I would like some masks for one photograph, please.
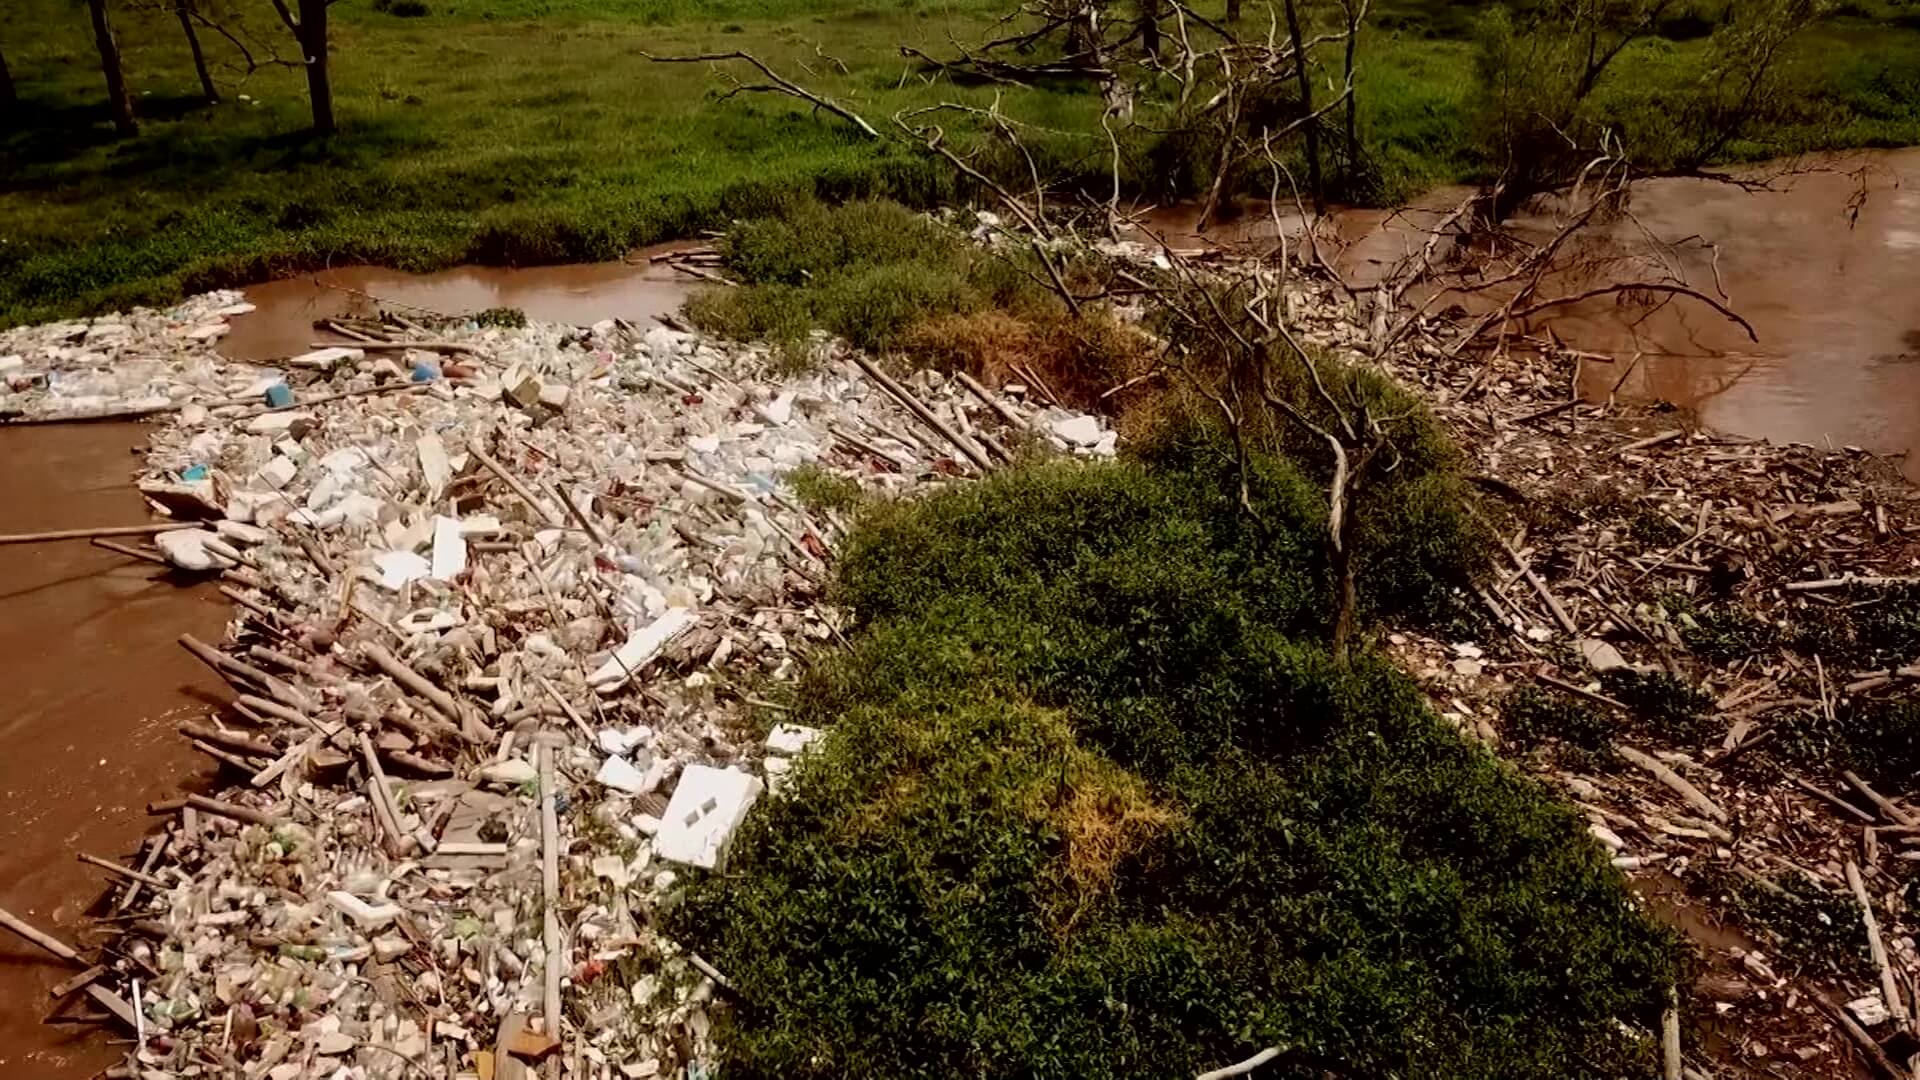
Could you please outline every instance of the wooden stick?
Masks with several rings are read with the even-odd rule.
[[[427,389],[429,383],[398,382],[333,393],[297,402],[291,405],[278,407],[260,407],[232,416],[233,421],[242,421],[270,413],[306,409],[344,399],[402,391],[417,391]]]
[[[156,564],[171,570],[174,566],[166,558],[153,552],[99,537],[89,540],[94,546],[140,560]]]
[[[555,519],[536,499],[531,491],[516,477],[511,474],[482,448],[477,440],[470,440],[467,445],[470,454],[488,470],[501,480],[533,510],[540,519],[554,526],[561,526],[565,522]]]
[[[1782,587],[1789,592],[1803,592],[1820,591],[1855,586],[1881,588],[1920,585],[1920,577],[1895,577],[1855,576],[1850,574],[1841,577],[1788,583]]]
[[[1668,1004],[1663,1014],[1662,1033],[1663,1080],[1682,1080],[1683,1063],[1677,989],[1670,986],[1668,992]]]
[[[1540,681],[1569,693],[1628,713],[1632,711],[1626,704],[1612,697],[1589,690],[1572,683],[1557,678],[1542,671],[1535,671],[1535,677]]]
[[[462,737],[476,745],[487,741],[484,732],[474,730],[480,725],[477,719],[471,720],[449,693],[437,686],[378,644],[368,643],[362,649],[364,655],[405,689],[413,693],[461,731]]]
[[[368,351],[401,351],[410,349],[424,351],[481,355],[481,349],[469,343],[441,340],[424,341],[368,341],[356,343],[353,347]],[[313,350],[336,347],[338,343],[310,343]]]
[[[607,541],[604,535],[587,517],[557,482],[550,485],[553,492],[567,512],[571,514],[597,547],[604,547]]]
[[[544,675],[534,672],[534,677],[559,706],[568,718],[578,726],[590,745],[595,741],[594,733],[577,710],[563,697],[555,686]]]
[[[861,353],[856,352],[853,356],[854,361],[867,375],[903,405],[910,413],[949,442],[982,472],[990,472],[993,464],[984,451],[960,435],[936,416],[929,408]]]
[[[191,741],[194,748],[220,762],[228,765],[242,773],[251,774],[260,767],[259,763],[201,740],[195,739]]]
[[[544,967],[544,993],[543,1004],[547,1036],[556,1039],[560,1038],[562,945],[557,908],[559,896],[558,871],[558,837],[555,772],[551,746],[544,740],[536,745],[541,793],[542,863]]]
[[[290,684],[255,666],[234,658],[187,633],[178,638],[181,645],[217,672],[239,676],[257,685],[287,708],[303,712],[316,708],[313,701]]]
[[[1578,637],[1579,629],[1553,592],[1505,537],[1496,534],[1496,538],[1522,575],[1546,603],[1557,624],[1569,634]]]
[[[1893,801],[1881,795],[1856,774],[1850,771],[1843,771],[1841,775],[1845,782],[1868,800],[1885,815],[1897,824],[1904,826],[1913,826],[1920,825],[1920,819],[1896,805]]]
[[[81,957],[76,949],[40,930],[0,907],[0,926],[10,930],[32,943],[60,958],[71,963],[80,964]]]
[[[1843,864],[1847,882],[1861,911],[1861,916],[1866,932],[1871,956],[1878,972],[1885,1003],[1892,1017],[1902,1028],[1906,1027],[1910,1015],[1901,995],[1870,899],[1858,866],[1850,859]]]
[[[1284,1053],[1283,1048],[1278,1046],[1270,1046],[1239,1062],[1199,1074],[1197,1080],[1224,1080],[1249,1073]]]
[[[162,879],[120,865],[105,859],[86,853],[76,853],[76,858],[80,861],[103,869],[134,882],[164,890],[172,887]]]
[[[1670,430],[1624,444],[1611,451],[1615,456],[1650,448],[1684,437],[1684,430]]]
[[[234,732],[230,732],[192,722],[182,722],[176,729],[190,738],[232,751],[264,758],[271,760],[280,754],[281,750],[272,744]],[[248,766],[249,772],[254,767]]]
[[[406,837],[399,824],[397,809],[391,804],[391,793],[385,783],[384,774],[380,771],[371,741],[363,730],[358,733],[359,746],[368,772],[369,797],[373,807],[375,817],[385,834],[388,853],[397,856],[404,852],[406,845]]]
[[[1837,810],[1867,825],[1874,825],[1877,819],[1871,814],[1857,807],[1834,794],[1795,775],[1789,779],[1803,791],[1813,796]]]
[[[1723,824],[1729,822],[1729,815],[1710,798],[1664,763],[1650,755],[1622,743],[1614,743],[1614,750],[1621,757],[1646,771],[1683,798],[1687,803],[1716,823]]]
[[[1007,405],[964,370],[956,373],[956,378],[963,386],[1011,427],[1017,430],[1025,430],[1028,424]]]
[[[201,523],[193,522],[164,522],[140,525],[91,527],[75,529],[11,534],[0,534],[0,545],[48,542],[73,539],[91,539],[104,536],[145,535],[174,530],[199,527]]]
[[[172,842],[174,832],[169,828],[156,834],[149,844],[144,858],[139,868],[143,874],[151,872]],[[136,880],[128,884],[122,891],[115,903],[113,909],[116,914],[126,912],[137,899],[142,885]]]

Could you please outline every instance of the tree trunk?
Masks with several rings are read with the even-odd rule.
[[[1148,56],[1157,59],[1160,54],[1160,0],[1141,0],[1141,27],[1143,48]]]
[[[122,71],[119,53],[108,18],[105,0],[87,0],[98,52],[107,87],[110,109],[116,130],[121,136],[132,136],[138,133]]]
[[[17,105],[17,98],[14,84],[3,53],[0,53],[0,118],[4,118],[14,112]]]
[[[1353,188],[1357,187],[1360,165],[1360,147],[1357,132],[1356,48],[1359,25],[1353,0],[1346,0],[1347,36],[1345,47],[1345,76],[1348,93],[1345,105],[1345,131],[1348,198],[1353,196]]]
[[[329,0],[299,0],[299,25],[297,35],[304,54],[314,131],[317,135],[328,136],[336,132],[329,72],[327,41],[327,12]]]
[[[1335,620],[1332,633],[1331,650],[1335,663],[1343,668],[1349,664],[1351,641],[1356,621],[1357,591],[1355,568],[1349,535],[1333,545],[1331,553],[1337,591]]]
[[[1311,76],[1298,14],[1297,0],[1285,0],[1284,11],[1296,60],[1296,70],[1301,112],[1308,117],[1313,113]],[[1304,126],[1305,145],[1307,158],[1309,184],[1316,212],[1323,208],[1323,194],[1317,124],[1309,120]]]
[[[1231,23],[1239,21],[1241,14],[1242,0],[1227,0],[1226,15],[1226,20]]]
[[[220,100],[218,92],[209,72],[202,48],[193,25],[187,0],[176,0],[175,11],[189,45],[195,69],[203,90],[203,97],[208,104],[217,104]]]

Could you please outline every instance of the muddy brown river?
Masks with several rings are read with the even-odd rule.
[[[1753,191],[1705,179],[1655,179],[1634,186],[1629,211],[1602,235],[1614,252],[1640,253],[1628,264],[1639,280],[1673,272],[1703,292],[1716,294],[1754,326],[1758,341],[1696,301],[1676,300],[1651,311],[1607,298],[1561,309],[1549,321],[1552,331],[1571,346],[1616,356],[1615,362],[1585,364],[1581,390],[1592,400],[1604,399],[1619,382],[1622,396],[1663,400],[1694,410],[1705,425],[1732,433],[1819,445],[1855,445],[1906,457],[1907,476],[1920,480],[1920,303],[1920,148],[1841,155],[1795,163],[1798,174],[1782,175],[1785,163],[1741,170],[1743,177],[1770,177],[1775,190]],[[1333,214],[1342,272],[1356,285],[1369,284],[1400,258],[1424,246],[1428,228],[1461,200],[1467,189],[1442,189],[1404,211],[1346,210]],[[1262,206],[1237,221],[1199,235],[1191,208],[1155,212],[1149,219],[1176,247],[1208,242],[1271,244],[1278,230]],[[1538,239],[1552,234],[1553,221],[1543,216],[1510,222],[1517,232]],[[1567,292],[1607,280],[1603,273],[1553,283]],[[1297,230],[1297,213],[1281,215],[1281,228]]]
[[[104,874],[75,860],[78,851],[125,862],[150,826],[143,804],[172,795],[204,773],[204,763],[173,730],[174,723],[225,697],[224,687],[175,642],[183,632],[214,640],[223,633],[226,609],[213,585],[181,586],[162,568],[93,546],[82,540],[0,548],[0,683],[6,687],[6,706],[0,713],[0,799],[8,807],[0,823],[0,906],[70,941],[81,941],[81,917],[102,892]],[[145,502],[129,483],[146,430],[137,424],[79,424],[0,428],[0,533],[146,522]],[[0,1076],[30,1078],[86,1077],[119,1059],[84,1027],[44,1027],[51,989],[74,970],[10,934],[0,935]]]

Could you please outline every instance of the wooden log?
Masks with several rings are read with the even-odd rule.
[[[275,780],[320,746],[321,736],[314,735],[290,748],[271,764],[254,774],[249,781],[250,787],[261,788]]]
[[[1790,778],[1796,787],[1842,813],[1866,825],[1874,825],[1877,819],[1871,814],[1849,803],[1840,797],[1797,776]]]
[[[76,964],[81,964],[81,956],[77,950],[56,938],[42,931],[0,907],[0,925],[63,960]]]
[[[488,741],[483,732],[474,729],[482,727],[470,711],[460,709],[458,702],[450,694],[404,663],[382,646],[370,642],[362,647],[363,655],[404,689],[410,692],[429,705],[445,719],[459,729],[465,739],[477,745]]]
[[[1612,451],[1613,456],[1617,456],[1654,447],[1682,438],[1685,433],[1681,430],[1676,429],[1662,432],[1621,445]]]
[[[94,527],[26,533],[0,534],[0,545],[48,542],[75,539],[91,539],[99,537],[129,535],[144,535],[180,529],[201,527],[199,522],[164,522],[141,525]]]
[[[246,823],[256,824],[271,828],[285,824],[284,819],[274,814],[213,799],[205,796],[191,794],[185,797],[186,807],[196,809]]]
[[[291,709],[305,711],[315,708],[314,702],[292,685],[253,665],[234,658],[189,634],[183,634],[179,639],[180,644],[204,663],[224,676],[230,675],[245,679]],[[241,694],[247,693],[242,687]]]
[[[1900,807],[1891,800],[1881,795],[1864,780],[1851,771],[1843,771],[1841,775],[1846,783],[1875,806],[1890,820],[1899,825],[1910,827],[1920,825],[1920,819]]]
[[[1710,798],[1664,763],[1650,755],[1622,743],[1614,743],[1614,750],[1619,756],[1648,772],[1701,813],[1716,823],[1723,824],[1729,822],[1729,815]]]
[[[108,973],[110,969],[103,965],[94,965],[49,989],[49,996],[56,999],[63,998],[77,991]]]
[[[1829,590],[1852,586],[1886,588],[1920,585],[1920,577],[1909,576],[1903,577],[1858,576],[1849,574],[1841,577],[1788,583],[1782,587],[1789,592],[1808,592]]]
[[[1873,1070],[1885,1080],[1911,1080],[1910,1074],[1891,1060],[1879,1043],[1846,1013],[1845,1009],[1826,1000],[1824,996],[1817,992],[1810,995],[1811,999],[1854,1043]]]
[[[468,442],[469,453],[484,467],[503,482],[530,507],[541,520],[553,526],[562,526],[564,522],[555,518],[534,496],[521,480],[507,471],[504,466],[490,456],[476,439]]]
[[[1905,1028],[1911,1015],[1900,993],[1899,986],[1875,916],[1871,899],[1857,865],[1850,859],[1844,863],[1844,871],[1847,882],[1859,907],[1869,946],[1870,954],[1879,976],[1883,998],[1891,1016],[1901,1028]]]
[[[914,416],[960,451],[962,455],[984,473],[992,470],[992,462],[983,450],[953,430],[910,392],[894,380],[863,354],[855,352],[852,358],[865,374],[893,397]]]
[[[1239,1062],[1199,1074],[1197,1080],[1225,1080],[1250,1073],[1281,1055],[1283,1048],[1278,1046],[1270,1046]]]
[[[548,1036],[557,1039],[561,1036],[561,968],[568,966],[563,955],[558,913],[559,893],[558,862],[557,790],[552,746],[543,740],[537,746],[541,801],[544,974],[543,1012]]]
[[[1683,1061],[1677,989],[1669,986],[1668,993],[1668,1003],[1662,1018],[1662,1080],[1682,1080]]]
[[[132,1006],[119,996],[95,984],[90,984],[85,987],[86,994],[103,1007],[127,1027],[137,1031],[142,1028],[141,1022]]]

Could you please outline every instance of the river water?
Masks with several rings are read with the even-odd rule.
[[[1612,355],[1615,362],[1584,365],[1582,391],[1589,399],[1602,400],[1618,385],[1621,396],[1686,406],[1712,429],[1782,441],[1858,446],[1905,456],[1908,477],[1920,480],[1920,296],[1920,148],[1848,154],[1740,169],[1741,177],[1768,180],[1771,190],[1756,191],[1705,179],[1656,178],[1635,185],[1626,215],[1596,230],[1581,252],[1608,260],[1604,267],[1553,278],[1541,298],[1574,293],[1610,281],[1676,276],[1718,298],[1753,325],[1758,341],[1696,300],[1676,299],[1657,306],[1613,296],[1560,309],[1527,329],[1546,329],[1576,348]],[[1339,210],[1332,215],[1329,255],[1352,284],[1367,285],[1426,243],[1428,232],[1469,190],[1442,188],[1402,210]],[[1235,221],[1199,234],[1191,207],[1155,212],[1148,220],[1176,247],[1207,243],[1271,245],[1278,230],[1264,206]],[[1514,232],[1534,242],[1552,235],[1557,222],[1545,213],[1508,222]],[[1299,216],[1289,209],[1279,225],[1295,235]]]

